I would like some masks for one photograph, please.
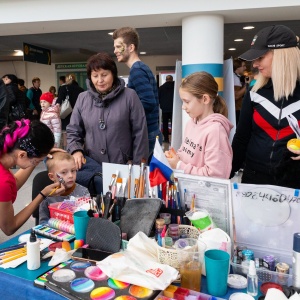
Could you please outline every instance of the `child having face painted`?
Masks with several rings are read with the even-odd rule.
[[[172,168],[182,170],[187,174],[223,178],[229,178],[231,170],[232,158],[232,149],[229,140],[229,135],[230,131],[233,126],[227,118],[227,107],[224,99],[218,95],[218,85],[213,76],[205,72],[198,72],[190,75],[182,81],[179,92],[181,98],[183,102],[182,109],[186,111],[190,117],[185,129],[184,137],[181,147],[176,153],[174,149],[164,152]]]
[[[47,159],[46,166],[47,164],[48,174],[49,178],[54,182],[59,182],[65,188],[65,192],[60,194],[59,196],[46,198],[39,208],[39,224],[47,223],[50,217],[50,212],[48,207],[50,203],[62,202],[63,200],[68,199],[72,196],[76,197],[89,196],[89,192],[88,189],[76,183],[76,167],[74,159],[72,155],[66,152],[56,152],[52,154],[52,159]]]

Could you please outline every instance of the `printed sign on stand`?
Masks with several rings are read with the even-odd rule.
[[[231,185],[230,180],[214,178],[211,177],[197,176],[185,174],[176,171],[173,176],[178,179],[181,198],[184,200],[188,208],[190,207],[193,196],[195,200],[195,207],[198,208],[207,210],[210,214],[217,227],[223,230],[232,238],[232,214]]]

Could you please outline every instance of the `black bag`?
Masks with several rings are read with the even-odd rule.
[[[14,121],[19,120],[20,120],[26,116],[26,106],[21,103],[17,103],[11,107],[9,115],[10,120]]]
[[[27,106],[25,93],[18,89],[16,92],[16,100],[14,104],[10,107],[9,117],[11,121],[21,120],[22,118],[26,118]]]
[[[86,242],[89,246],[91,248],[113,253],[119,252],[121,248],[121,241],[122,243],[121,234],[121,229],[117,225],[106,219],[100,218],[90,218],[86,234]]]
[[[144,233],[148,236],[150,236],[150,234],[161,207],[162,205],[162,200],[154,198],[139,198],[135,199],[130,199],[126,201],[121,213],[120,227],[122,232],[127,233],[127,238],[130,239],[140,231]]]

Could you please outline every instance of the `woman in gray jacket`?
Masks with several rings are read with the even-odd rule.
[[[87,90],[79,95],[72,113],[70,123],[67,127],[67,150],[73,155],[78,171],[77,178],[77,182],[82,185],[87,187],[89,181],[95,172],[102,172],[102,162],[106,162],[120,164],[127,164],[129,160],[134,164],[140,164],[142,160],[147,160],[148,156],[148,141],[147,128],[144,110],[142,105],[135,91],[126,87],[123,79],[118,78],[116,65],[112,58],[106,53],[98,53],[90,58],[87,63]],[[102,192],[102,183],[98,185],[97,193]]]

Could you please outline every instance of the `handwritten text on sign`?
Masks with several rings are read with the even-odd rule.
[[[294,203],[300,203],[300,197],[296,197],[291,195],[284,194],[276,192],[272,193],[269,193],[261,191],[259,192],[255,191],[251,191],[243,192],[237,191],[236,195],[240,197],[249,199],[265,201],[267,200],[269,201],[283,203],[283,202]]]

